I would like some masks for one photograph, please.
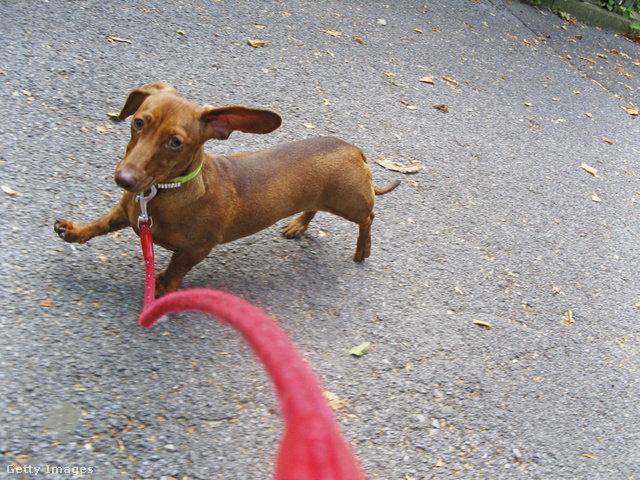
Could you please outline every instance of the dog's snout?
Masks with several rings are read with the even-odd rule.
[[[124,189],[129,191],[133,189],[137,182],[137,180],[134,175],[126,170],[118,170],[115,174],[115,183],[120,187]]]

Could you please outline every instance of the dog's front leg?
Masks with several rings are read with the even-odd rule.
[[[207,248],[187,251],[183,250],[179,250],[174,252],[167,268],[156,277],[156,298],[179,289],[183,278],[194,266],[207,257],[213,247]]]
[[[91,223],[87,224],[79,224],[68,220],[62,219],[56,220],[54,227],[55,232],[65,241],[70,242],[84,243],[94,237],[106,234],[130,226],[129,218],[121,200],[108,214]]]

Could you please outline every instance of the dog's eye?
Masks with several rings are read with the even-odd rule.
[[[144,124],[144,122],[142,119],[138,118],[136,118],[135,120],[134,118],[133,125],[134,129],[139,130],[141,130]]]
[[[177,148],[181,147],[183,143],[180,139],[176,137],[172,137],[169,142],[170,147],[173,148]]]

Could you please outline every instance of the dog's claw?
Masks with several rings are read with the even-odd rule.
[[[54,230],[58,235],[61,239],[65,240],[65,238],[66,228],[60,226],[60,220],[56,220],[54,224]]]

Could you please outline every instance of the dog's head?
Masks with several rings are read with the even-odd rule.
[[[163,82],[154,82],[130,93],[119,115],[121,120],[133,115],[131,123],[131,136],[125,155],[116,168],[115,181],[120,187],[133,193],[143,193],[154,183],[166,181],[185,174],[190,167],[195,168],[192,163],[201,161],[204,143],[210,139],[225,140],[235,130],[247,133],[267,134],[279,127],[282,121],[280,115],[271,111],[234,106],[217,108],[202,106],[189,101],[180,96],[172,86]]]

